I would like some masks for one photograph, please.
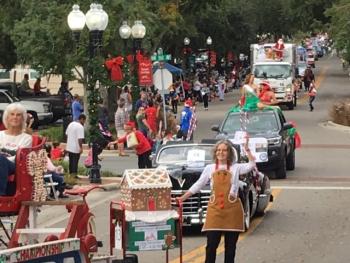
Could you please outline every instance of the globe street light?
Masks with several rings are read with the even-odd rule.
[[[124,50],[125,56],[127,53],[127,41],[130,37],[131,35],[131,29],[127,22],[128,21],[123,21],[122,24],[119,29],[119,34],[122,39],[123,39],[124,45]]]
[[[187,37],[185,37],[184,40],[184,45],[187,46],[190,44],[190,39]]]
[[[80,10],[78,5],[73,5],[73,7],[67,18],[68,25],[72,31],[74,40],[78,43],[80,34],[86,24],[89,30],[89,59],[87,77],[88,81],[88,111],[90,114],[89,118],[90,122],[90,136],[92,136],[92,164],[90,176],[90,183],[101,183],[100,170],[100,166],[98,163],[98,153],[101,149],[97,143],[97,137],[98,123],[96,123],[98,113],[96,108],[99,102],[98,100],[99,96],[98,91],[95,87],[95,83],[89,83],[90,80],[94,74],[94,70],[91,62],[94,57],[99,54],[99,50],[102,45],[102,35],[108,24],[108,14],[103,9],[101,4],[92,3],[89,10],[85,15]]]

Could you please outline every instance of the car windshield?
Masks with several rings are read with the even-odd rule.
[[[258,112],[250,113],[248,116],[247,131],[252,133],[256,133],[275,132],[279,130],[279,127],[275,116],[272,111],[266,111],[262,112]],[[233,134],[237,131],[241,130],[240,113],[230,113],[227,117],[224,123],[222,128],[222,132],[229,134]]]
[[[172,146],[162,148],[158,154],[156,162],[160,165],[170,165],[168,164],[177,165],[184,165],[196,163],[207,163],[212,161],[212,153],[213,145],[170,145]]]
[[[265,65],[256,65],[254,71],[254,76],[257,78],[286,78],[290,77],[291,73],[291,67],[288,65],[267,64]]]

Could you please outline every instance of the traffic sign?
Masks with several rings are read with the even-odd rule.
[[[162,92],[160,93],[163,94],[167,94],[169,93],[168,86],[169,88],[171,84],[172,86],[173,81],[173,77],[170,71],[166,69],[158,69],[153,75],[153,81],[155,88]]]
[[[154,61],[168,61],[172,59],[172,58],[171,54],[164,54],[162,49],[160,48],[159,47],[158,52],[151,56],[151,60]]]

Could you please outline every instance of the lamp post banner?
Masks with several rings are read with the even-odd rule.
[[[152,61],[148,58],[142,57],[144,58],[140,61],[139,62],[138,72],[139,78],[139,85],[142,86],[151,86],[153,83],[152,63]]]
[[[210,54],[210,62],[211,66],[215,66],[216,65],[217,55],[216,57],[216,52],[211,50],[209,54]]]

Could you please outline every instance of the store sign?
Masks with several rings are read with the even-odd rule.
[[[0,262],[25,262],[31,260],[36,260],[41,263],[40,258],[44,258],[49,260],[53,260],[58,258],[63,259],[65,254],[71,258],[77,256],[73,254],[76,252],[79,254],[80,246],[80,240],[75,238],[70,239],[61,240],[24,246],[17,248],[2,250],[0,253]]]
[[[174,219],[169,219],[169,220],[157,222],[149,223],[145,222],[137,221],[128,222],[127,244],[128,250],[133,251],[161,250],[162,250],[165,244],[164,236],[170,233],[176,233]]]
[[[153,83],[153,81],[152,64],[151,60],[145,58],[139,62],[138,74],[139,78],[139,85],[142,86],[151,86]]]

